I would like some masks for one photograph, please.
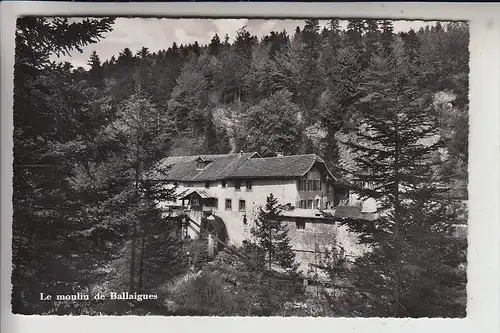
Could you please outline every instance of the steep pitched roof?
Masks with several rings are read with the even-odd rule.
[[[261,178],[295,178],[304,176],[313,166],[316,162],[322,164],[328,174],[335,179],[322,159],[314,154],[296,155],[262,158],[256,153],[246,153],[242,154],[208,155],[169,157],[160,162],[162,167],[170,165],[170,169],[163,175],[158,175],[158,179],[182,181],[210,181],[224,179]],[[212,161],[205,169],[201,170],[196,169],[196,161],[201,158],[207,161]]]
[[[316,162],[324,163],[323,160],[318,157],[314,154],[309,154],[305,155],[295,155],[275,157],[251,159],[240,165],[235,171],[230,174],[229,178],[265,178],[288,177],[286,178],[300,177],[306,174]]]
[[[254,153],[232,154],[210,155],[180,156],[168,157],[162,160],[159,165],[158,170],[167,168],[166,172],[157,171],[150,178],[160,180],[185,181],[211,181],[225,178],[244,161],[257,154],[253,152]],[[202,170],[197,169],[197,160],[201,157],[203,160],[211,162]]]

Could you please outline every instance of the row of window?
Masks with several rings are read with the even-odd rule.
[[[246,211],[246,201],[244,200],[239,200],[238,205],[238,210],[243,212]],[[225,202],[225,210],[228,211],[232,211],[232,199],[226,199]],[[199,198],[195,197],[194,196],[191,200],[191,205],[194,206],[199,206],[200,204]],[[218,201],[216,198],[214,202],[214,207],[218,207]]]
[[[240,212],[244,212],[246,209],[246,201],[244,200],[239,200],[239,204],[238,209]],[[226,199],[225,202],[225,210],[228,211],[232,211],[232,199]]]
[[[236,180],[234,185],[235,189],[235,191],[241,191],[242,182],[238,180]],[[247,180],[245,183],[246,187],[246,191],[251,191],[252,189],[252,182],[251,180]],[[222,181],[222,187],[225,188],[227,187],[227,181]]]
[[[320,201],[319,199],[315,199],[315,200],[310,199],[308,200],[300,200],[299,203],[299,208],[308,209],[320,209]]]
[[[323,187],[326,187],[326,191],[328,195],[330,191],[330,187],[326,184],[323,185],[322,181],[317,179],[300,179],[298,182],[298,190],[301,191],[321,191]]]
[[[252,182],[251,180],[247,180],[246,183],[246,191],[251,191],[252,189]],[[235,186],[234,184],[235,190],[236,191],[241,191],[241,181],[235,181]],[[227,181],[223,180],[222,183],[222,187],[225,188],[227,187]],[[205,188],[210,188],[210,182],[206,181],[208,182],[205,182]]]
[[[373,189],[375,186],[375,182],[371,181],[367,181],[367,182],[359,180],[355,180],[354,179],[353,184],[358,187],[365,188]]]

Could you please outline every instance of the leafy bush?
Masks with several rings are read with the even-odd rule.
[[[220,316],[234,314],[237,305],[234,301],[233,297],[226,287],[222,277],[216,273],[203,272],[191,278],[174,290],[170,296],[173,301],[177,303],[180,307],[179,311],[183,313],[189,313],[193,315],[216,315]]]

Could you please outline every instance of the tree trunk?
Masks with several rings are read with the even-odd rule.
[[[145,242],[145,238],[143,235],[141,245],[141,250],[139,268],[139,279],[138,292],[141,292],[143,287],[143,281],[144,263],[144,256]]]
[[[130,292],[132,293],[134,290],[135,261],[136,259],[136,249],[137,227],[137,222],[134,216],[133,224],[132,237],[131,259],[130,274]],[[139,174],[140,170],[139,153],[139,148],[140,150],[139,143],[139,133],[137,133],[136,154],[135,178],[135,203],[136,209],[138,209],[140,197],[139,199]]]
[[[134,219],[133,223],[132,240],[131,258],[130,271],[130,277],[129,288],[129,290],[131,294],[134,290],[134,279],[135,267],[136,247],[136,233],[137,229],[136,222]]]
[[[393,311],[394,317],[400,317],[400,277],[399,248],[400,250],[399,241],[400,234],[399,236],[400,213],[399,182],[399,157],[400,153],[398,120],[396,120],[395,155],[394,164],[395,170],[395,181],[394,204],[394,291],[394,307]]]

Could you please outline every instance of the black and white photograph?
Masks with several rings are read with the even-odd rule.
[[[469,138],[469,25],[468,21],[405,20],[361,17],[323,18],[199,18],[91,16],[23,16],[16,20],[13,107],[12,284],[11,305],[13,314],[55,316],[164,316],[394,318],[464,318],[467,314]]]

